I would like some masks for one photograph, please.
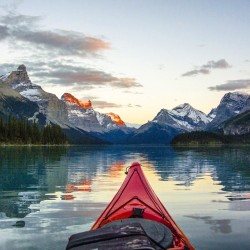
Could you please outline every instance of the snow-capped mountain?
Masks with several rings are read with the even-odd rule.
[[[211,120],[202,112],[193,108],[189,103],[185,103],[180,105],[179,105],[171,110],[163,109],[159,112],[153,120],[143,125],[134,132],[128,139],[128,143],[137,143],[154,144],[158,143],[163,144],[168,144],[172,139],[172,138],[178,134],[187,132],[195,130],[202,130]]]
[[[229,135],[242,135],[250,133],[250,109],[246,111],[237,115],[230,119],[225,122],[223,126],[223,130],[224,134]]]
[[[221,100],[219,105],[215,108],[211,110],[211,111],[208,115],[209,118],[213,120],[207,125],[206,129],[210,129],[208,130],[214,129],[221,128],[224,122],[229,119],[241,113],[250,109],[250,95],[245,93],[233,92],[234,93],[228,92],[230,93],[225,94]]]
[[[206,116],[203,112],[195,109],[189,104],[188,103],[184,103],[184,104],[179,105],[171,110],[163,109],[161,110],[153,120],[153,122],[155,122],[161,124],[172,126],[172,127],[182,129],[188,131],[199,130],[204,128],[211,120],[211,119]]]
[[[102,133],[117,129],[125,128],[126,126],[119,116],[113,113],[105,114],[95,111],[92,106],[91,101],[83,101],[79,100],[70,93],[64,93],[61,99],[67,106],[68,113],[68,117],[69,121],[77,127],[89,132],[98,132]],[[87,102],[90,105],[86,105]]]
[[[163,109],[155,116],[153,120],[138,127],[131,127],[126,125],[119,115],[112,113],[105,114],[98,112],[93,108],[90,100],[85,101],[79,100],[69,93],[65,93],[60,100],[56,95],[44,91],[41,86],[34,84],[30,79],[24,65],[20,65],[17,69],[0,77],[0,117],[14,116],[18,118],[25,118],[36,121],[43,125],[50,123],[55,123],[62,127],[72,143],[103,143],[107,142],[114,143],[137,143],[156,144],[161,143],[165,144],[169,143],[174,136],[181,133],[198,130],[210,130],[225,129],[226,121],[231,118],[250,110],[250,95],[241,93],[229,93],[225,94],[217,108],[212,109],[208,115],[194,108],[188,103],[181,104],[171,110]],[[245,131],[245,125],[241,123],[240,131]]]
[[[105,114],[107,115],[111,118],[114,123],[122,127],[125,126],[125,122],[121,119],[119,115],[112,112],[108,113]]]
[[[68,122],[67,108],[64,102],[58,99],[56,95],[47,92],[42,89],[41,86],[35,84],[30,81],[25,65],[21,65],[15,70],[10,73],[3,76],[2,77],[3,82],[8,85],[14,90],[18,92],[18,93],[32,102],[36,103],[39,107],[39,112],[43,114],[47,119],[46,123],[50,122],[58,124],[62,126]]]
[[[0,81],[0,117],[4,119],[8,118],[9,116],[24,119],[34,120],[34,114],[38,113],[39,112],[39,108],[37,104],[30,101],[11,88],[10,86],[6,84],[1,80]],[[39,116],[40,119],[45,119],[45,117],[43,116]]]
[[[68,113],[66,104],[57,98],[56,95],[44,91],[39,85],[33,84],[30,80],[24,65],[20,65],[18,69],[7,74],[0,76],[0,116],[5,119],[10,116],[20,118],[24,118],[35,121],[42,125],[45,125],[51,123],[60,125],[67,136],[69,143],[86,144],[103,144],[107,142],[88,133],[76,127],[68,121]]]

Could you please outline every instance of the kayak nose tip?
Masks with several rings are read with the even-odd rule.
[[[132,166],[127,167],[125,173],[127,175],[130,168],[138,166],[140,167],[141,166],[139,162],[134,162],[130,165]]]
[[[131,167],[140,166],[140,163],[138,162],[133,162],[131,165]]]

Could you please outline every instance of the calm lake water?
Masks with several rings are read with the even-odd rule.
[[[106,147],[0,147],[0,249],[28,249],[65,249],[68,237],[72,234],[82,231],[88,230],[115,194],[125,177],[125,168],[135,161],[140,162],[151,185],[169,212],[197,249],[206,250],[229,249],[250,249],[250,147],[214,147],[184,148],[129,146],[110,146]],[[25,227],[16,227],[12,226],[18,221],[25,221]]]

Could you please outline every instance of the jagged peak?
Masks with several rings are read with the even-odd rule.
[[[125,125],[124,121],[120,118],[120,116],[114,113],[110,112],[111,113],[106,113],[106,115],[108,115],[114,123],[121,126],[125,126]]]
[[[173,110],[186,109],[195,109],[188,103],[184,103],[182,104],[181,104],[177,106],[174,108],[173,109]]]
[[[90,108],[92,108],[92,104],[90,100],[84,101],[86,100],[80,100],[76,98],[76,97],[69,93],[64,93],[61,98],[64,101],[72,105],[75,105],[81,107],[85,109]]]
[[[89,100],[79,100],[80,104],[83,108],[92,108],[92,102]]]
[[[19,71],[23,71],[28,72],[26,70],[26,66],[23,64],[22,64],[18,66],[17,70]]]
[[[221,104],[222,103],[226,100],[230,99],[234,101],[238,101],[245,100],[250,96],[248,93],[242,92],[228,92],[230,93],[226,93],[221,100]]]
[[[71,94],[69,93],[64,93],[61,98],[62,100],[68,103],[78,105],[76,106],[80,106],[79,100]]]
[[[21,65],[19,65],[16,70],[11,71],[11,72],[6,74],[1,77],[1,79],[7,83],[15,83],[15,87],[16,86],[20,83],[26,82],[25,83],[27,84],[31,84],[31,82],[29,78],[28,74],[26,70],[26,66],[23,64]]]

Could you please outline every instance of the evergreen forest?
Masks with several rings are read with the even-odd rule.
[[[221,133],[210,132],[204,131],[192,131],[194,132],[185,133],[175,136],[171,142],[172,145],[204,145],[225,144],[249,144],[250,142],[250,133],[242,135],[225,135]]]
[[[67,144],[67,139],[60,126],[51,124],[47,125],[43,127],[34,122],[31,122],[27,120],[21,120],[11,117],[6,120],[0,119],[0,144],[33,144],[42,145],[40,144],[48,145],[63,144]]]

